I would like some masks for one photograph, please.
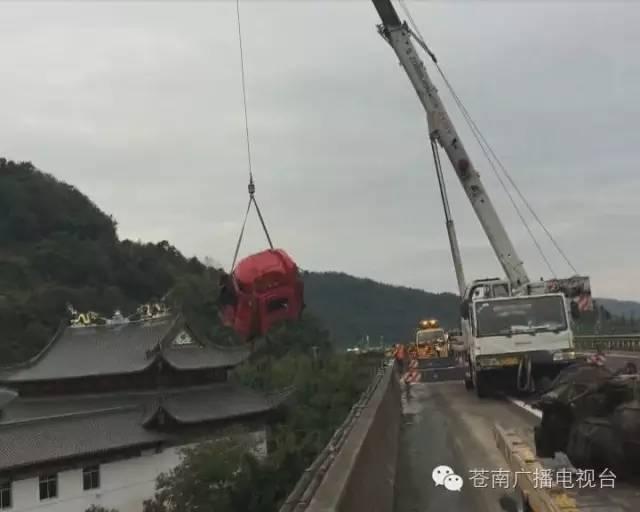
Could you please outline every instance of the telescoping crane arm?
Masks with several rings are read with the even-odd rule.
[[[426,112],[431,139],[437,141],[444,149],[450,161],[504,271],[514,289],[523,287],[530,282],[522,263],[506,231],[495,210],[475,168],[457,133],[439,96],[436,88],[431,81],[411,39],[412,32],[407,25],[401,21],[390,0],[372,0],[383,23],[379,28],[381,34],[394,50],[409,78]]]

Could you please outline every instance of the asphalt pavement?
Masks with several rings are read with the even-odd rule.
[[[490,481],[486,486],[480,486],[480,481],[471,477],[480,473],[491,475],[491,479],[509,467],[496,446],[493,431],[495,423],[514,430],[529,446],[534,447],[533,428],[540,419],[527,410],[525,404],[513,399],[487,398],[480,400],[474,392],[466,390],[461,378],[455,380],[436,382],[423,382],[412,384],[410,400],[403,397],[403,420],[396,488],[394,512],[501,512],[500,499],[512,491]],[[446,489],[444,485],[435,485],[433,478],[433,470],[445,464],[462,478],[462,487],[459,491]],[[617,353],[606,353],[606,365],[612,369],[617,369],[632,361],[640,368],[640,353]]]
[[[474,393],[466,390],[462,382],[458,381],[419,383],[412,385],[412,398],[403,402],[404,421],[401,436],[400,457],[396,485],[395,512],[490,512],[502,510],[498,500],[510,490],[492,487],[491,481],[486,487],[480,487],[480,482],[470,478],[480,471],[491,476],[509,468],[496,446],[492,428],[497,423],[516,430],[525,440],[533,443],[533,427],[538,419],[507,400],[493,399],[478,399]],[[435,485],[433,478],[433,469],[443,465],[448,466],[462,478],[463,486],[460,491],[447,490],[444,485]]]

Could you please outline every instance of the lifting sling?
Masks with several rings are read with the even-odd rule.
[[[231,327],[244,341],[250,341],[259,336],[265,335],[272,325],[284,320],[299,318],[304,308],[303,286],[298,267],[285,251],[274,248],[269,232],[255,197],[255,184],[253,179],[246,95],[244,64],[239,6],[239,0],[236,0],[243,98],[245,131],[248,163],[249,184],[248,185],[249,199],[233,257],[230,274],[221,276],[220,307],[220,316],[224,325]],[[269,249],[246,257],[239,262],[237,260],[249,213],[253,204],[269,245]]]
[[[249,196],[249,200],[241,229],[235,250],[233,260],[231,267],[231,273],[234,270],[236,263],[239,250],[241,245],[246,224],[249,212],[252,204],[254,205],[271,250],[273,250],[273,244],[268,230],[255,197],[255,186],[252,175],[250,173],[250,179],[248,187]]]
[[[263,218],[261,211],[255,198],[255,186],[253,178],[248,116],[244,58],[244,54],[242,41],[241,20],[240,15],[239,0],[236,0],[236,7],[240,60],[242,91],[246,146],[247,148],[247,157],[249,177],[248,191],[249,193],[249,199],[242,226],[234,254],[233,261],[231,267],[231,273],[234,270],[242,240],[249,212],[252,204],[254,205],[263,229],[270,247],[273,251],[273,246],[271,238]]]

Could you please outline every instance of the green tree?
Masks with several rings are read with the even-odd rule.
[[[102,506],[96,505],[92,505],[92,506],[86,509],[85,512],[120,512],[116,509],[108,509]]]
[[[254,457],[250,452],[251,445],[239,432],[227,433],[227,437],[219,440],[204,442],[193,448],[182,450],[183,462],[168,473],[161,474],[157,479],[156,492],[152,499],[145,501],[143,511],[150,512],[188,511],[195,512],[214,510],[221,512],[230,512],[234,510],[234,502],[239,499],[236,495],[238,491],[238,483],[243,481],[243,473],[255,466]]]
[[[269,335],[267,342],[257,349],[250,360],[235,370],[234,379],[266,393],[293,387],[289,399],[290,406],[284,409],[278,422],[270,428],[269,452],[265,460],[259,460],[247,451],[247,445],[237,438],[220,443],[206,443],[187,452],[184,461],[173,472],[158,478],[156,496],[146,503],[144,512],[160,512],[214,510],[225,512],[276,512],[305,470],[327,443],[338,425],[342,422],[357,399],[370,381],[373,367],[368,367],[356,356],[332,352],[329,340],[329,334],[314,317],[306,312],[301,320],[282,324]],[[372,366],[380,362],[372,360]]]
[[[29,162],[17,163],[0,158],[0,290],[0,323],[3,335],[0,341],[0,362],[4,365],[27,359],[37,353],[49,340],[67,313],[66,304],[70,303],[80,311],[93,310],[110,317],[117,308],[130,315],[140,303],[168,297],[176,309],[184,311],[187,319],[203,337],[235,343],[239,342],[229,331],[222,328],[217,318],[218,270],[206,267],[195,258],[186,258],[166,240],[156,244],[117,239],[115,221],[75,188],[39,171]]]

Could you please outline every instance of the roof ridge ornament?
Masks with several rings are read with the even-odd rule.
[[[103,317],[99,314],[93,311],[89,311],[85,313],[80,313],[76,310],[70,305],[66,306],[71,315],[71,317],[69,322],[71,327],[87,327],[107,324],[108,320]]]
[[[86,327],[93,327],[103,325],[117,325],[126,324],[132,321],[147,320],[159,318],[164,318],[171,315],[171,309],[163,302],[144,303],[137,308],[135,313],[127,317],[123,315],[120,309],[116,309],[112,317],[108,318],[94,311],[89,311],[82,313],[78,312],[71,304],[67,304],[67,309],[70,315],[69,324],[73,328]]]
[[[146,320],[166,317],[171,315],[171,312],[169,306],[163,302],[152,302],[150,303],[146,303],[141,305],[136,309],[136,313],[130,317],[130,319],[134,316],[141,320]]]

